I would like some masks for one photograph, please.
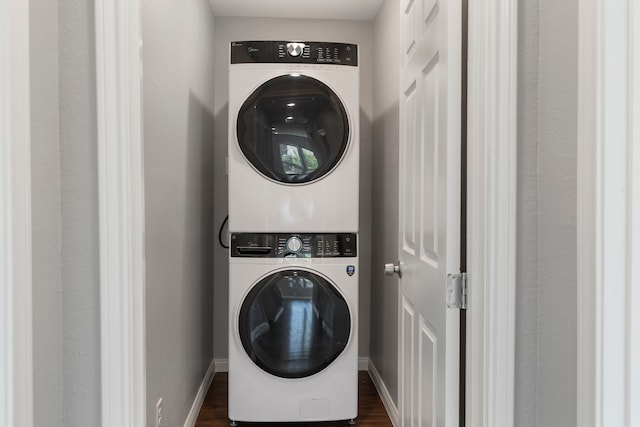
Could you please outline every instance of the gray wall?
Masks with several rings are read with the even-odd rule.
[[[398,251],[398,187],[399,175],[397,166],[399,153],[399,64],[392,58],[400,58],[400,8],[398,0],[385,0],[374,21],[374,57],[373,80],[375,89],[373,95],[373,170],[377,171],[373,175],[372,186],[374,190],[372,200],[372,233],[376,238],[377,244],[372,248],[371,331],[370,357],[397,406],[398,401],[398,282],[396,276],[384,276],[382,266],[397,259]]]
[[[373,30],[371,22],[352,21],[296,20],[255,18],[216,17],[216,50],[215,79],[216,91],[215,114],[216,118],[215,191],[215,222],[217,227],[221,224],[227,212],[227,178],[225,174],[225,159],[227,155],[228,97],[228,55],[229,43],[234,40],[289,39],[333,41],[356,43],[360,45],[360,124],[361,128],[360,219],[360,303],[359,330],[359,357],[369,356],[370,285],[371,217],[371,139],[372,95],[372,46]],[[215,252],[215,308],[214,312],[215,336],[214,345],[216,358],[226,359],[228,355],[227,331],[228,325],[228,253],[218,245]]]
[[[516,327],[515,380],[516,384],[515,397],[515,425],[525,427],[537,427],[537,396],[538,326],[537,322],[538,310],[538,242],[539,238],[538,177],[538,28],[538,0],[530,0],[519,3],[518,64],[518,141],[517,260]]]
[[[217,239],[213,219],[214,80],[214,17],[207,0],[169,1],[142,2],[143,56],[143,98],[145,185],[146,271],[147,425],[155,426],[155,403],[162,397],[164,425],[177,426],[184,423],[200,385],[213,358],[213,247]]]
[[[576,254],[576,202],[578,1],[529,0],[520,4],[519,158],[518,279],[516,363],[516,426],[576,426],[577,301]]]
[[[577,304],[576,190],[577,170],[577,100],[578,0],[540,0],[539,20],[540,24],[539,52],[539,142],[538,159],[539,181],[539,287],[538,314],[539,369],[538,374],[538,424],[544,426],[565,426],[576,425]]]
[[[101,417],[100,400],[100,340],[98,191],[96,109],[94,19],[93,1],[88,0],[59,0],[60,145],[62,268],[63,300],[62,312],[64,360],[63,364],[64,386],[64,426],[79,426],[99,425]]]
[[[65,0],[57,1],[31,0],[31,68],[32,158],[34,361],[34,421],[36,426],[57,426],[82,427],[100,424],[100,365],[97,152],[96,137],[94,23],[93,3],[87,0]]]
[[[30,0],[31,117],[32,222],[33,310],[33,341],[34,345],[33,364],[34,388],[34,423],[35,427],[46,426],[61,427],[63,420],[63,390],[62,303],[61,260],[61,207],[59,138],[58,37],[58,3],[50,0]]]

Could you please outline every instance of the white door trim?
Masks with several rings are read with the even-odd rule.
[[[136,0],[97,0],[95,5],[97,86],[100,250],[100,266],[102,427],[137,427],[146,425],[145,329],[144,195],[141,108],[140,3]]]
[[[468,113],[468,248],[468,289],[467,334],[466,425],[477,427],[493,427],[514,426],[514,399],[516,256],[517,110],[517,0],[469,0]]]
[[[33,426],[33,385],[32,268],[31,199],[30,85],[29,1],[0,0],[0,380],[0,427]]]
[[[578,375],[577,424],[585,427],[628,426],[640,424],[640,369],[637,362],[640,358],[640,312],[636,309],[640,301],[640,145],[640,23],[640,9],[634,1],[586,0],[580,3],[579,29],[578,196]]]

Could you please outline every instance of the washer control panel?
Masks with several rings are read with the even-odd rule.
[[[357,233],[232,233],[230,241],[230,257],[282,258],[286,257],[305,258],[326,258],[357,257]]]
[[[236,41],[231,43],[231,64],[254,63],[295,63],[318,64],[326,64],[352,66],[358,66],[358,46],[354,44],[321,42],[295,41]]]

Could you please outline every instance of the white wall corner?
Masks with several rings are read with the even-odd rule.
[[[640,238],[640,29],[640,9],[631,1],[584,0],[580,5],[579,21],[578,132],[578,270],[578,310],[577,423],[583,427],[636,426],[640,424],[640,370],[640,311],[634,308],[640,303]]]
[[[101,345],[102,427],[137,427],[146,425],[144,305],[144,209],[141,110],[140,3],[136,0],[97,0],[95,6],[96,32],[96,66],[99,186]]]
[[[482,0],[469,2],[468,113],[468,267],[469,287],[467,319],[467,338],[466,423],[475,427],[495,427],[512,426],[514,422],[515,347],[516,237],[517,140],[517,0]]]
[[[359,357],[358,360],[358,370],[361,371],[367,371],[369,368],[370,363],[370,359],[367,357]]]
[[[204,376],[193,403],[183,427],[195,427],[197,419],[209,389],[213,381],[216,370],[216,365],[215,360],[212,360],[208,369]]]
[[[33,364],[32,281],[31,188],[30,90],[29,1],[0,0],[0,255],[0,379],[0,427],[33,426]]]
[[[379,395],[389,417],[394,427],[400,427],[400,418],[398,409],[393,400],[382,378],[373,361],[369,360],[368,365],[368,371]]]

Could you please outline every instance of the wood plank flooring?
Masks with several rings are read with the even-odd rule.
[[[393,427],[387,413],[371,379],[366,371],[359,371],[359,400],[358,417],[355,424],[360,427]],[[229,427],[227,408],[227,387],[228,377],[227,373],[216,373],[212,384],[207,394],[201,410],[196,422],[196,427]],[[349,426],[345,420],[338,422],[306,423],[239,423],[239,426],[256,427],[273,427],[281,425],[288,427],[314,427]]]

